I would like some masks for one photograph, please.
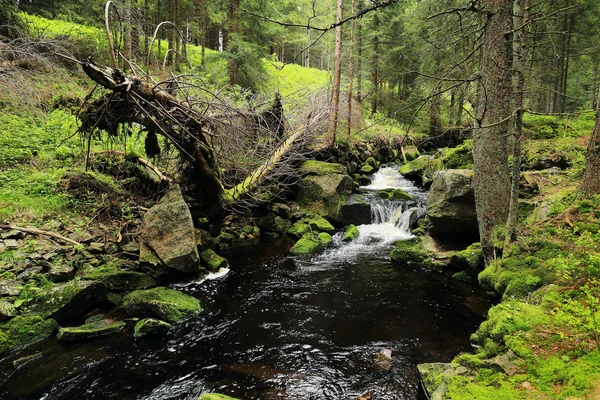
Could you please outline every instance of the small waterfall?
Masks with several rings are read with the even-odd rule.
[[[395,167],[386,167],[381,168],[378,172],[373,175],[371,183],[360,188],[370,194],[370,198],[372,221],[372,225],[391,225],[395,227],[405,235],[410,235],[410,226],[425,214],[426,192],[416,187],[399,173]],[[384,189],[401,189],[412,195],[414,199],[407,201],[393,201],[386,199],[382,199],[377,196],[376,191]]]
[[[342,234],[336,234],[333,239],[334,246],[312,257],[310,261],[298,261],[311,270],[320,269],[330,269],[334,265],[339,265],[365,255],[372,257],[383,253],[385,258],[389,253],[388,245],[397,241],[413,237],[410,227],[425,213],[426,192],[415,186],[398,172],[396,167],[383,166],[377,173],[373,174],[371,183],[360,188],[365,195],[371,206],[371,223],[357,226],[359,233],[358,238],[351,242],[342,242]],[[384,189],[401,189],[413,196],[412,200],[400,201],[394,201],[380,198],[377,192]]]

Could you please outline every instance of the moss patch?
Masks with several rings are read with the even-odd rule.
[[[186,317],[190,316],[201,311],[201,307],[198,300],[179,291],[163,287],[158,287],[152,289],[135,291],[126,295],[123,299],[123,307],[130,316],[141,317],[156,317],[170,323],[175,323]]]
[[[57,331],[58,326],[55,320],[51,319],[45,320],[38,316],[17,316],[4,323],[0,324],[0,354],[4,353],[5,351],[24,346],[51,336]]]

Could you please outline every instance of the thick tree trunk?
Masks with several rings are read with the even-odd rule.
[[[474,184],[476,208],[482,248],[486,263],[490,263],[494,256],[492,241],[492,233],[495,227],[505,223],[508,215],[510,198],[510,183],[509,179],[507,137],[509,124],[509,100],[511,96],[511,73],[509,68],[512,60],[512,42],[506,32],[511,32],[512,22],[512,0],[488,0],[485,2],[487,11],[482,51],[481,79],[479,91],[479,101],[474,132]]]
[[[338,114],[340,92],[341,80],[341,69],[342,47],[342,25],[340,23],[343,18],[343,0],[337,0],[337,14],[336,21],[339,25],[335,28],[335,45],[334,60],[333,83],[331,110],[329,121],[327,140],[329,146],[335,145]]]
[[[596,102],[596,120],[594,128],[590,138],[587,150],[585,171],[581,186],[581,190],[585,193],[590,194],[596,194],[600,193],[600,90]]]

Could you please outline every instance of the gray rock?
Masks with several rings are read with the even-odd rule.
[[[457,238],[478,238],[478,232],[473,185],[473,170],[444,170],[435,175],[430,191],[426,207],[426,213],[432,224],[430,233],[442,238],[447,237],[453,240]]]
[[[360,194],[356,194],[348,197],[344,205],[342,205],[338,218],[338,222],[343,225],[348,225],[353,224],[358,225],[371,223],[371,207],[365,195]]]
[[[446,378],[457,375],[455,368],[451,363],[426,363],[417,365],[418,372],[420,373],[423,386],[427,392],[430,399],[442,400],[446,398],[445,396],[447,388]]]
[[[12,229],[14,230],[10,230],[7,232],[3,232],[0,236],[3,239],[22,239],[25,237],[25,233],[21,231],[16,230]]]
[[[199,272],[199,257],[192,217],[188,207],[184,200],[178,185],[172,185],[164,197],[145,214],[142,225],[141,237],[145,246],[152,252],[156,259],[168,267],[183,272]],[[139,261],[146,261],[141,253]]]
[[[0,253],[2,253],[5,249],[6,251],[7,246],[5,245],[3,241],[0,241]]]
[[[17,240],[13,239],[8,239],[4,240],[4,245],[10,250],[14,250],[19,248],[20,246],[19,242]]]
[[[76,273],[76,269],[72,265],[64,264],[57,265],[55,264],[51,264],[49,270],[47,274],[48,279],[53,282],[66,282],[74,278]]]
[[[14,317],[17,313],[15,308],[13,304],[10,302],[6,300],[0,300],[0,321],[1,321]]]
[[[17,296],[21,293],[22,289],[21,290],[22,283],[18,281],[14,280],[4,279],[0,279],[0,296]]]

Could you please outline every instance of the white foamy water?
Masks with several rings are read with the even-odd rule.
[[[377,173],[373,174],[371,183],[360,188],[368,197],[371,207],[371,224],[358,225],[359,237],[349,243],[341,240],[343,234],[336,234],[333,238],[333,245],[323,252],[314,256],[308,262],[311,270],[322,268],[331,268],[332,264],[353,260],[362,255],[376,252],[381,249],[388,248],[391,244],[400,240],[405,240],[413,237],[410,228],[411,223],[424,215],[425,211],[426,192],[415,186],[398,172],[396,167],[387,167],[383,166]],[[402,189],[413,196],[413,200],[403,201],[391,201],[377,197],[377,191],[383,189]]]

